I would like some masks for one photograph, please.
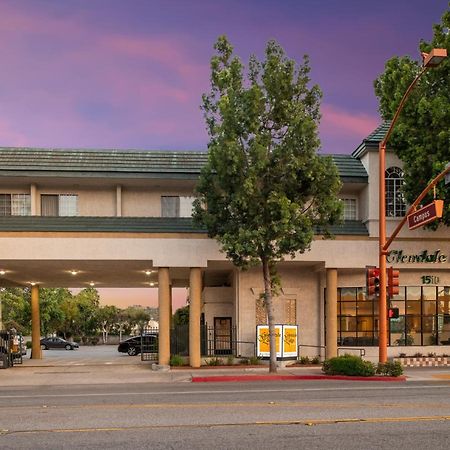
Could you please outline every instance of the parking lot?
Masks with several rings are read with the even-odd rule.
[[[80,345],[79,349],[72,350],[56,349],[42,350],[42,360],[30,359],[30,349],[27,350],[27,355],[23,357],[23,366],[72,366],[95,365],[131,365],[148,364],[148,361],[142,362],[140,355],[136,356],[129,356],[125,353],[119,353],[117,349],[117,345],[106,345],[86,346]]]

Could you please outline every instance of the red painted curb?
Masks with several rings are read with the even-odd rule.
[[[358,381],[368,381],[395,382],[406,381],[406,376],[394,377],[386,377],[376,376],[372,377],[350,376],[342,376],[338,375],[334,376],[328,375],[240,375],[230,376],[224,375],[226,376],[216,376],[192,377],[192,382],[237,382],[260,381],[291,380],[335,380]]]

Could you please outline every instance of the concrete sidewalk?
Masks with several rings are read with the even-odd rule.
[[[279,369],[276,377],[269,373],[266,365],[257,366],[209,367],[203,367],[199,369],[185,368],[173,368],[167,371],[153,371],[151,362],[134,360],[134,364],[130,364],[130,359],[124,359],[124,364],[95,363],[91,361],[85,363],[81,362],[63,365],[57,365],[47,360],[24,360],[24,365],[17,365],[11,368],[0,370],[0,387],[25,386],[47,386],[73,384],[146,383],[150,382],[169,383],[191,382],[195,378],[208,378],[207,382],[216,381],[270,381],[276,379],[292,380],[301,377],[316,378],[323,374],[320,367],[314,367],[292,366]],[[405,369],[406,381],[446,381],[450,382],[450,368],[409,368]]]

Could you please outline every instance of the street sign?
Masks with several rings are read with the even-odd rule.
[[[450,184],[450,172],[448,172],[445,177],[445,185],[446,185]],[[450,164],[449,162],[446,166],[446,169],[450,168]]]
[[[438,218],[442,217],[443,209],[443,200],[434,200],[433,203],[429,204],[422,208],[414,212],[407,216],[409,229],[412,230],[416,228],[420,227]]]

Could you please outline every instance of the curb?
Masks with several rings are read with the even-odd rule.
[[[402,382],[406,381],[406,376],[392,377],[384,377],[378,376],[370,377],[330,375],[225,375],[223,376],[208,376],[202,377],[194,376],[191,381],[195,383],[198,382],[239,382],[262,381],[278,381],[283,380],[287,381],[292,380],[334,380],[357,381],[364,381],[369,382],[373,381],[378,382]]]

